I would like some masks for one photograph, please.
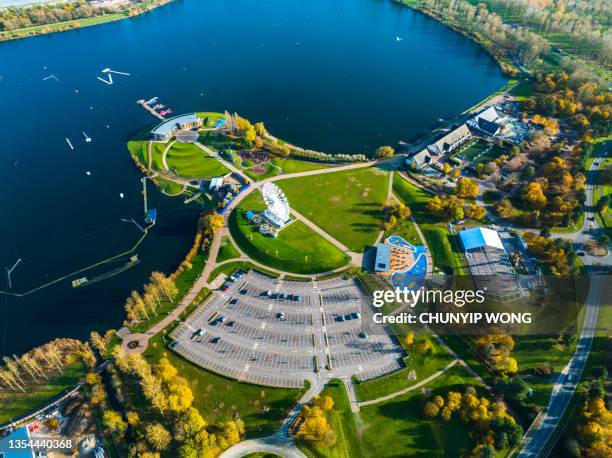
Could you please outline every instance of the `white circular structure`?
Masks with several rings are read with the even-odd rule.
[[[279,187],[272,183],[265,183],[262,188],[262,193],[267,209],[264,214],[274,225],[280,228],[287,224],[290,220],[290,209],[288,201],[284,193]]]

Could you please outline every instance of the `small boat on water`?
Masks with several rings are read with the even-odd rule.
[[[70,138],[67,138],[65,139],[67,143],[71,150],[74,150],[74,148],[72,144],[69,139]]]
[[[150,105],[156,103],[158,101],[158,97],[156,97],[158,96],[154,97],[145,102],[145,104]]]
[[[83,131],[84,132],[82,132],[86,142],[89,143],[93,140]]]

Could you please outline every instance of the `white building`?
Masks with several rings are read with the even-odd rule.
[[[155,140],[167,141],[174,136],[175,133],[181,130],[190,130],[195,128],[199,128],[202,124],[202,119],[198,117],[195,113],[191,113],[174,117],[166,120],[155,127],[151,132]]]

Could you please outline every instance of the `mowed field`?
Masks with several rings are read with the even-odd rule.
[[[383,207],[386,200],[389,176],[387,172],[369,167],[358,169],[283,180],[276,182],[287,195],[290,206],[355,252],[363,252],[367,246],[371,246],[375,242],[382,225]]]
[[[384,457],[417,456],[440,457],[451,457],[462,456],[472,447],[468,426],[456,417],[447,422],[440,419],[426,419],[423,413],[423,405],[429,397],[424,395],[422,390],[418,389],[388,401],[370,406],[363,407],[356,418],[357,431],[362,449],[367,450],[369,456]],[[478,382],[461,365],[457,365],[425,386],[431,392],[430,396],[437,394],[445,395],[450,390],[464,392],[466,385],[478,386]]]
[[[337,435],[337,444],[329,448],[313,444],[298,443],[300,448],[308,457],[343,458],[374,457],[403,457],[416,456],[439,457],[455,457],[465,455],[473,446],[468,425],[459,419],[457,415],[447,422],[438,418],[430,420],[424,416],[423,407],[428,398],[437,394],[444,395],[450,390],[464,392],[467,385],[478,387],[478,382],[461,365],[456,365],[439,377],[431,381],[426,387],[428,395],[421,389],[414,390],[385,402],[363,407],[357,415],[351,412],[344,386],[334,380],[328,384],[322,394],[333,396],[335,406],[327,414],[328,422]]]
[[[203,150],[191,143],[184,143],[176,142],[168,151],[166,159],[169,168],[175,171],[179,176],[187,178],[209,178],[222,176],[230,172],[220,161],[206,154]]]
[[[246,220],[245,214],[247,210],[260,211],[266,208],[261,195],[259,192],[247,196],[229,217],[229,227],[234,239],[245,253],[253,259],[271,267],[288,272],[305,274],[324,272],[342,267],[350,261],[349,257],[336,247],[298,220],[292,222],[280,232],[276,238],[261,234],[256,227]]]

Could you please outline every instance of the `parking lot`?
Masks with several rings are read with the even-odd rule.
[[[207,369],[232,378],[263,385],[289,387],[302,387],[305,379],[310,379],[323,372],[330,376],[343,377],[355,375],[360,379],[372,378],[400,368],[403,352],[398,343],[370,319],[372,311],[367,298],[353,279],[337,279],[315,282],[284,281],[253,272],[234,276],[183,322],[171,335],[173,341],[170,347],[182,356]]]

